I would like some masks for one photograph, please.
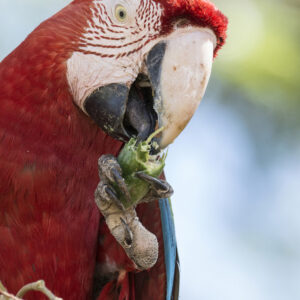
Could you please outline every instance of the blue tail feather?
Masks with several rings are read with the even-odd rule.
[[[162,224],[164,244],[165,260],[167,279],[167,289],[166,300],[173,300],[172,298],[174,282],[176,266],[177,264],[177,247],[173,215],[170,200],[166,198],[164,199],[160,199],[159,203],[160,207]]]

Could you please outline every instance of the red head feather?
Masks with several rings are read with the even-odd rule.
[[[217,45],[215,49],[215,56],[220,48],[224,45],[226,37],[226,32],[228,23],[228,19],[217,9],[215,5],[210,2],[206,0],[156,0],[164,6],[163,18],[163,23],[164,27],[163,29],[166,33],[170,30],[170,26],[179,19],[185,18],[194,25],[203,27],[207,27],[213,30],[216,35],[217,41]]]

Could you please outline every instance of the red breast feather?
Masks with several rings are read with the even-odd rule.
[[[59,296],[68,299],[85,299],[91,291],[92,278],[95,265],[98,230],[100,215],[94,203],[94,191],[98,183],[97,160],[102,153],[116,154],[122,145],[99,130],[72,102],[66,79],[66,61],[76,47],[77,40],[88,19],[89,3],[80,1],[70,5],[52,18],[42,24],[13,52],[0,64],[0,238],[0,279],[11,292],[15,293],[25,284],[40,279],[44,279],[48,287]],[[38,299],[35,294],[32,299]]]

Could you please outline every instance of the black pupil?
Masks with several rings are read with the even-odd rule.
[[[120,18],[124,18],[125,17],[125,13],[122,9],[119,13]]]

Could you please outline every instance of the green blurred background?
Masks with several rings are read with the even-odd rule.
[[[181,300],[289,300],[300,299],[300,118],[300,1],[296,0],[239,0],[216,0],[215,4],[229,17],[228,41],[215,61],[207,92],[197,113],[181,136],[170,146],[166,169],[167,177],[175,189],[173,202],[182,272]],[[4,57],[22,41],[28,33],[42,21],[70,2],[66,0],[0,0],[0,60]]]

